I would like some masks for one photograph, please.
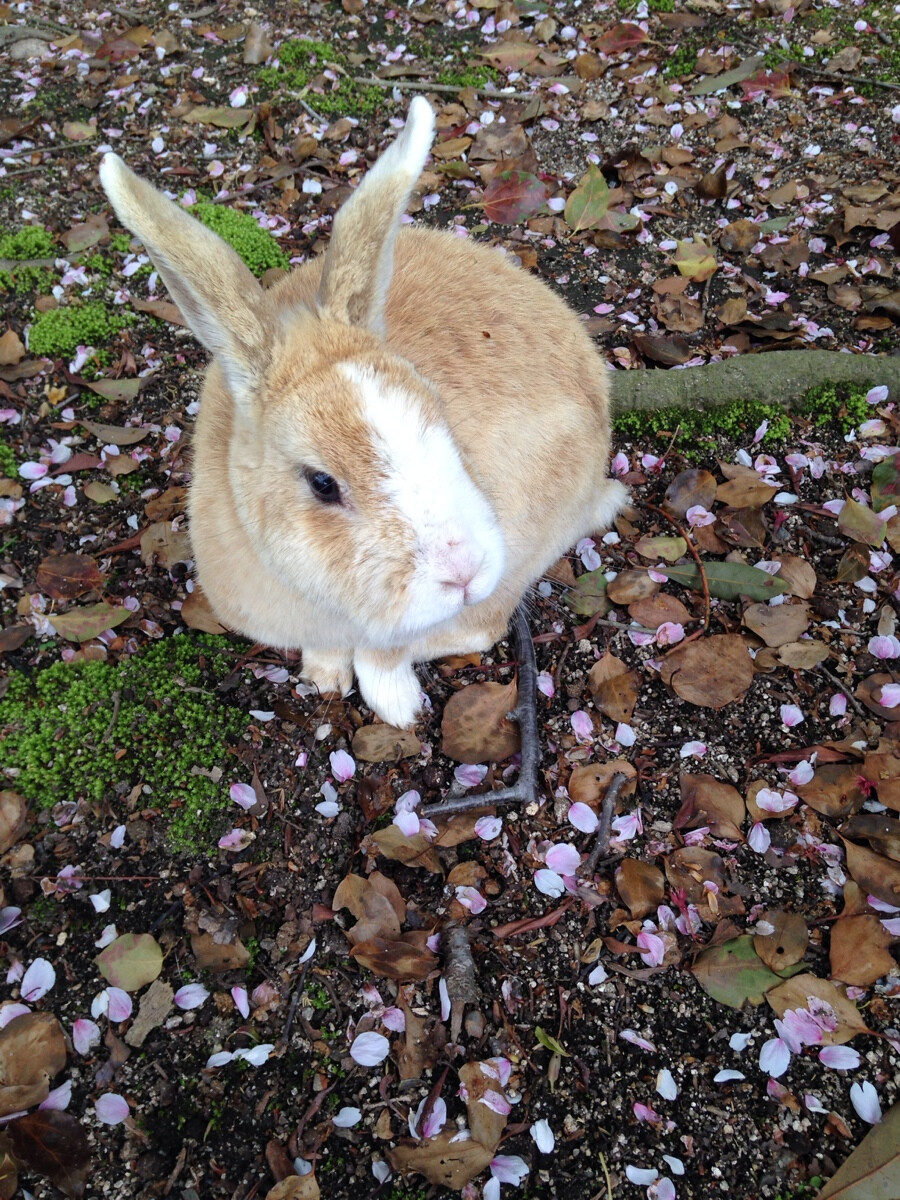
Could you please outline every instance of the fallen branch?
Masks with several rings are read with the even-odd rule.
[[[655,410],[668,407],[707,409],[741,400],[789,406],[802,400],[810,388],[826,383],[887,384],[891,390],[900,392],[900,356],[857,355],[825,350],[794,350],[742,355],[724,361],[686,369],[616,371],[611,380],[613,407],[616,414],[632,410]]]

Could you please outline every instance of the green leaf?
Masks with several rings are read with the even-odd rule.
[[[733,940],[704,950],[690,969],[701,986],[712,998],[732,1008],[739,1009],[747,1002],[755,1006],[762,1003],[766,992],[784,981],[784,979],[803,970],[805,966],[800,962],[779,975],[768,968],[756,954],[752,935],[743,935]]]
[[[712,76],[705,77],[694,84],[688,90],[689,94],[695,96],[707,95],[729,87],[750,78],[763,63],[765,57],[760,55],[748,58],[731,70]]]
[[[89,389],[108,400],[117,401],[130,401],[136,398],[144,383],[144,379],[134,378],[124,379],[101,378],[85,384]]]
[[[95,961],[102,975],[109,983],[126,991],[136,991],[159,976],[163,961],[163,951],[151,934],[128,934],[120,935],[104,949]]]
[[[574,587],[569,589],[563,597],[566,604],[578,615],[588,617],[598,614],[602,615],[610,610],[611,605],[606,595],[607,579],[602,567],[584,574],[578,578]]]
[[[570,1056],[569,1052],[565,1050],[561,1043],[555,1038],[544,1031],[541,1026],[536,1026],[535,1031],[535,1036],[540,1044],[554,1053],[566,1057]]]
[[[115,607],[101,602],[96,604],[84,606],[70,610],[64,614],[53,614],[48,619],[55,630],[67,641],[83,642],[98,636],[106,630],[116,627],[132,615],[129,609],[122,607]]]
[[[570,227],[576,232],[597,227],[609,211],[610,197],[610,189],[600,168],[592,164],[568,199],[565,208],[565,218]]]
[[[711,596],[721,599],[734,600],[744,595],[755,601],[764,601],[789,591],[788,585],[782,580],[768,575],[757,568],[739,563],[712,562],[703,564]],[[669,580],[696,591],[703,591],[699,568],[694,563],[676,566],[659,568],[660,573],[664,572]]]
[[[876,465],[872,473],[871,494],[873,508],[877,513],[892,504],[900,504],[900,472],[898,472],[898,461],[900,461],[900,454],[895,454]]]

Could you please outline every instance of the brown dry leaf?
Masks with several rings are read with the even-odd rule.
[[[119,494],[117,491],[108,485],[96,480],[91,480],[83,487],[83,494],[89,499],[98,504],[103,504],[110,503],[117,499]]]
[[[900,1105],[895,1104],[880,1123],[873,1127],[818,1194],[816,1200],[874,1200],[878,1197],[900,1196]]]
[[[769,533],[768,526],[759,508],[746,507],[741,509],[725,508],[717,514],[716,532],[729,544],[745,548],[760,548],[765,545]]]
[[[134,308],[157,318],[187,328],[187,322],[179,308],[173,302],[164,300],[142,300],[138,298],[132,298],[129,302]]]
[[[212,635],[219,635],[227,633],[227,628],[220,623],[215,615],[203,590],[195,583],[193,591],[186,596],[181,609],[181,616],[187,626]]]
[[[0,1116],[5,1116],[39,1103],[48,1095],[50,1082],[66,1065],[66,1048],[64,1035],[58,1019],[50,1013],[28,1013],[15,1018],[0,1031]]]
[[[469,1127],[475,1140],[485,1147],[496,1149],[507,1123],[507,1116],[492,1109],[481,1099],[492,1093],[504,1099],[504,1094],[496,1075],[495,1068],[479,1061],[469,1061],[459,1068],[459,1078],[461,1083],[467,1090],[466,1104]]]
[[[666,293],[661,295],[656,304],[657,315],[667,328],[677,332],[691,334],[700,330],[704,323],[704,315],[701,305],[697,300],[678,293]]]
[[[640,919],[652,912],[663,902],[665,894],[665,883],[662,871],[652,864],[626,857],[617,868],[615,874],[616,889],[622,901],[627,907],[634,918]]]
[[[786,603],[772,607],[763,603],[756,603],[748,606],[744,611],[742,620],[743,624],[763,640],[767,646],[778,647],[797,641],[806,630],[809,623],[809,608],[805,603],[793,604]]]
[[[606,588],[606,594],[613,603],[627,606],[635,602],[652,597],[660,590],[660,585],[652,580],[649,575],[647,569],[626,569],[617,574],[615,578],[609,581]]]
[[[151,566],[155,560],[165,569],[171,569],[175,564],[187,561],[192,557],[192,553],[189,534],[186,528],[173,529],[171,521],[159,521],[150,525],[142,532],[140,544],[141,557],[145,566]]]
[[[211,933],[201,932],[191,935],[191,948],[198,968],[219,972],[242,969],[250,960],[250,953],[240,939],[236,938],[232,944],[217,943]]]
[[[343,879],[336,890],[331,905],[336,910],[347,907],[357,920],[355,925],[344,932],[352,945],[377,939],[400,941],[401,924],[391,900],[371,885],[368,879],[351,873]]]
[[[354,755],[358,760],[377,763],[386,762],[395,762],[403,758],[414,757],[421,751],[421,743],[414,733],[408,730],[401,730],[388,725],[380,724],[360,727],[352,738],[352,748]]]
[[[145,514],[150,521],[154,521],[162,519],[171,519],[186,510],[188,489],[184,487],[170,487],[161,494],[150,498],[144,507]]]
[[[633,620],[650,629],[657,629],[662,623],[670,622],[684,625],[692,620],[692,614],[678,598],[666,593],[662,592],[653,597],[638,601],[628,607],[628,611]]]
[[[703,920],[713,922],[722,917],[743,914],[745,907],[739,896],[729,896],[725,872],[725,862],[719,854],[699,847],[682,847],[665,859],[665,872],[670,886],[684,889],[689,901],[696,904]],[[707,881],[714,882],[719,890],[718,894],[710,895],[703,884]]]
[[[11,1200],[18,1188],[18,1167],[12,1152],[12,1146],[8,1134],[0,1134],[0,1200]]]
[[[495,813],[491,806],[489,793],[484,793],[485,809],[461,813],[447,817],[434,816],[433,821],[439,831],[438,836],[432,840],[432,845],[447,848],[451,848],[477,837],[475,826],[482,816]]]
[[[313,1171],[303,1176],[291,1175],[277,1183],[266,1195],[265,1200],[320,1200],[320,1189]]]
[[[49,555],[38,565],[36,581],[39,589],[54,599],[74,599],[101,587],[105,580],[95,560],[87,555],[71,553]]]
[[[788,642],[780,647],[776,657],[780,663],[794,670],[811,670],[827,659],[831,652],[826,644],[815,639],[807,639],[802,641]]]
[[[741,826],[746,815],[746,808],[742,797],[736,788],[706,773],[690,774],[682,773],[680,779],[681,807],[673,823],[674,829],[693,828],[708,825],[714,837],[743,841]]]
[[[746,644],[738,634],[726,634],[706,637],[670,652],[663,661],[661,677],[682,699],[697,706],[717,709],[741,698],[752,683],[754,675],[753,666]]]
[[[816,811],[831,818],[842,818],[856,812],[862,805],[865,798],[858,786],[859,769],[855,764],[833,763],[817,767],[813,778],[810,782],[795,789],[802,800]]]
[[[847,870],[855,882],[866,892],[874,895],[883,902],[894,905],[900,905],[900,864],[846,839],[842,836],[847,858]]]
[[[381,977],[403,982],[422,982],[439,966],[437,956],[427,950],[421,950],[403,941],[374,937],[366,940],[355,941],[349,955],[361,965]]]
[[[489,1166],[495,1152],[473,1139],[462,1141],[452,1141],[458,1132],[454,1126],[442,1131],[437,1137],[417,1142],[406,1139],[401,1140],[396,1147],[385,1151],[394,1170],[403,1175],[413,1172],[421,1174],[434,1184],[446,1187],[454,1191],[461,1191],[463,1187]]]
[[[863,838],[867,840],[872,849],[896,861],[900,861],[900,820],[880,814],[861,814],[850,818],[840,829],[844,836],[856,839]]]
[[[885,524],[872,509],[852,499],[847,499],[837,519],[838,529],[846,536],[855,541],[879,547],[883,544],[886,532]]]
[[[401,862],[408,866],[421,867],[435,874],[441,873],[440,861],[432,844],[420,833],[407,837],[396,825],[392,824],[372,834],[370,840],[383,857]]]
[[[129,1027],[125,1035],[125,1040],[128,1045],[137,1048],[141,1046],[152,1031],[158,1028],[167,1018],[173,1006],[173,990],[169,983],[158,977],[151,985],[141,998],[138,1014]]]
[[[879,802],[894,811],[900,811],[900,742],[882,739],[875,750],[866,753],[862,772],[866,779],[875,785]]]
[[[626,664],[611,654],[607,653],[592,666],[589,676],[589,684],[596,708],[612,721],[630,723],[637,700],[642,680],[639,672],[628,668]]]
[[[792,595],[802,599],[809,599],[814,593],[817,583],[816,573],[812,566],[806,560],[794,555],[784,554],[779,554],[778,558],[781,564],[776,576],[786,581]]]
[[[721,248],[729,253],[746,254],[760,239],[760,229],[758,224],[748,219],[739,219],[727,225],[722,229],[719,241]]]
[[[830,955],[831,976],[850,986],[867,987],[891,971],[895,965],[894,959],[888,948],[892,939],[878,918],[870,913],[841,918],[831,926]]]
[[[732,477],[717,487],[716,499],[722,503],[737,508],[758,508],[771,500],[778,490],[777,486],[768,485],[754,470],[746,468],[742,474]]]
[[[122,427],[97,422],[84,418],[79,418],[78,423],[90,432],[102,443],[110,443],[120,447],[138,443],[148,436],[150,430],[141,426]]]
[[[595,805],[602,799],[609,787],[613,777],[617,772],[626,775],[626,781],[620,793],[622,797],[633,795],[635,790],[637,775],[635,767],[625,759],[616,759],[609,762],[576,766],[573,770],[568,782],[567,789],[572,801]]]
[[[273,52],[274,46],[266,30],[257,21],[252,21],[247,29],[242,60],[245,65],[261,65]]]
[[[808,927],[802,915],[778,910],[772,910],[762,913],[759,919],[774,926],[774,932],[769,935],[755,934],[754,939],[754,948],[759,958],[768,966],[776,972],[800,962],[807,949],[809,938]]]
[[[0,854],[4,854],[20,839],[28,824],[29,812],[25,799],[15,792],[3,789],[0,793]]]
[[[25,355],[26,349],[18,335],[14,330],[8,328],[0,337],[0,365],[7,366],[18,363]]]
[[[837,1028],[832,1031],[823,1030],[822,1045],[840,1045],[850,1041],[856,1034],[869,1032],[854,1002],[848,999],[844,991],[830,981],[810,974],[800,974],[766,992],[766,999],[773,1010],[781,1018],[788,1009],[807,1008],[810,998],[815,997],[830,1005],[838,1019]]]
[[[448,757],[460,763],[480,763],[506,760],[520,749],[520,738],[518,725],[507,717],[517,706],[517,685],[514,681],[508,685],[492,682],[472,684],[455,693],[445,706],[442,722],[442,751]]]

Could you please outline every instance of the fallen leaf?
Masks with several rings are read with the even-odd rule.
[[[73,599],[101,587],[105,581],[95,560],[87,555],[71,553],[49,555],[38,566],[36,580],[39,590],[54,599]]]
[[[391,900],[380,892],[364,877],[352,873],[343,879],[336,890],[332,902],[332,909],[348,908],[357,921],[345,934],[352,945],[377,939],[384,941],[396,942],[400,940],[401,924]]]
[[[265,28],[256,21],[251,21],[246,32],[244,48],[242,59],[243,63],[249,65],[259,65],[265,62],[274,51],[274,46]]]
[[[639,539],[635,546],[635,550],[641,557],[655,561],[660,558],[669,563],[674,563],[687,553],[687,544],[684,538],[679,536],[644,536]]]
[[[480,1061],[468,1061],[461,1066],[458,1071],[460,1082],[467,1090],[466,1106],[469,1127],[475,1140],[483,1146],[496,1149],[504,1132],[508,1120],[507,1115],[496,1111],[483,1101],[484,1096],[489,1098],[493,1095],[505,1098],[498,1080],[484,1071]]]
[[[895,961],[888,948],[892,940],[879,918],[869,913],[843,917],[831,925],[829,956],[832,977],[852,986],[867,987],[893,970]]]
[[[872,473],[870,489],[873,509],[876,513],[893,504],[900,504],[900,454],[895,454],[886,458],[875,466]]]
[[[854,693],[855,697],[873,713],[882,720],[892,722],[897,719],[897,709],[885,708],[879,702],[883,687],[895,682],[894,677],[884,672],[877,672],[864,679],[857,687]]]
[[[693,619],[692,614],[680,600],[667,593],[661,592],[654,596],[637,601],[628,606],[628,611],[633,620],[650,629],[655,629],[667,622],[685,625]]]
[[[536,176],[526,171],[512,169],[503,171],[493,177],[484,190],[481,203],[485,217],[490,221],[502,224],[518,224],[534,216],[544,209],[551,193],[550,188]]]
[[[77,422],[96,437],[100,442],[113,444],[120,447],[135,444],[145,439],[151,430],[141,426],[120,427],[96,422],[80,417]]]
[[[800,962],[806,951],[809,940],[807,923],[801,914],[775,910],[768,910],[760,915],[758,919],[774,926],[774,932],[768,935],[754,934],[754,949],[761,960],[776,972]]]
[[[795,604],[783,604],[771,607],[767,604],[758,603],[748,606],[743,612],[742,623],[764,641],[767,646],[779,647],[791,642],[796,642],[807,629],[809,622],[809,608],[805,603]]]
[[[182,115],[182,119],[187,123],[196,123],[209,124],[217,127],[231,129],[239,129],[248,124],[255,116],[255,110],[249,107],[241,108],[221,107],[197,105]]]
[[[655,911],[664,900],[665,892],[665,882],[663,874],[658,867],[646,862],[626,857],[615,870],[615,883],[618,894],[635,919],[640,919]]]
[[[39,1103],[48,1095],[50,1081],[65,1067],[67,1054],[65,1040],[59,1021],[49,1012],[23,1014],[13,1019],[0,1032],[0,1118]]]
[[[186,596],[181,608],[181,616],[185,624],[189,627],[213,635],[221,635],[228,632],[227,628],[221,624],[213,612],[206,595],[196,583],[193,591]]]
[[[150,566],[157,561],[162,567],[168,570],[178,563],[188,561],[193,557],[188,529],[182,527],[174,530],[170,521],[160,521],[152,524],[142,531],[140,542],[141,559],[145,566]]]
[[[660,584],[651,579],[648,570],[644,569],[626,569],[618,573],[615,578],[608,582],[606,592],[608,597],[613,603],[627,606],[637,601],[651,597],[659,591]]]
[[[565,218],[571,229],[576,233],[597,227],[608,212],[610,204],[610,190],[602,171],[598,166],[592,164],[568,198],[565,208]]]
[[[396,1147],[387,1149],[386,1153],[393,1169],[402,1175],[414,1172],[421,1174],[433,1184],[459,1191],[488,1167],[494,1154],[494,1149],[486,1147],[473,1138],[465,1141],[453,1141],[459,1131],[454,1127],[443,1130],[437,1137],[416,1142],[402,1138]]]
[[[673,261],[681,275],[695,282],[704,282],[712,276],[719,267],[711,247],[698,235],[693,239],[678,240]]]
[[[757,1006],[763,1003],[767,993],[781,983],[781,978],[762,962],[755,951],[753,937],[744,935],[725,943],[710,947],[700,953],[690,970],[702,988],[717,1001],[738,1010],[746,1003]]]
[[[593,43],[595,49],[608,56],[614,56],[630,50],[646,41],[649,35],[639,24],[632,22],[621,22],[605,32]]]
[[[741,826],[746,816],[746,810],[743,798],[736,788],[705,773],[692,774],[682,773],[680,777],[681,806],[673,822],[674,829],[693,828],[708,825],[713,836],[730,840],[743,841]]]
[[[874,1126],[817,1195],[816,1200],[873,1200],[877,1197],[887,1198],[900,1195],[900,1103],[892,1107],[881,1122]]]
[[[823,1030],[822,1045],[840,1045],[850,1041],[856,1034],[869,1032],[854,1002],[848,999],[844,991],[830,981],[807,973],[794,976],[768,991],[765,998],[777,1015],[781,1018],[788,1009],[807,1008],[811,998],[815,997],[830,1005],[838,1019],[838,1026],[833,1031]]]
[[[250,960],[250,952],[237,936],[232,943],[217,943],[211,933],[201,932],[191,935],[191,948],[198,968],[219,972],[243,969]]]
[[[110,401],[123,402],[130,402],[135,400],[145,383],[143,378],[104,378],[91,381],[84,380],[84,385],[97,394]],[[80,424],[86,424],[82,420]]]
[[[119,493],[116,489],[106,484],[96,480],[92,480],[84,486],[83,491],[84,496],[96,503],[101,504],[110,503],[118,499]]]
[[[853,764],[836,763],[817,766],[813,778],[810,782],[794,789],[802,801],[818,812],[831,818],[843,818],[859,810],[866,798],[858,786],[859,768]]]
[[[842,533],[856,541],[877,547],[881,546],[884,541],[886,533],[886,524],[871,509],[852,499],[847,499],[837,521],[838,528]]]
[[[875,785],[879,802],[892,810],[900,812],[900,742],[882,739],[875,750],[866,753],[862,772],[865,778]]]
[[[427,950],[421,950],[403,941],[375,937],[367,940],[356,941],[349,952],[351,957],[361,966],[381,977],[403,982],[422,982],[439,966],[437,956]]]
[[[900,861],[900,820],[878,813],[866,813],[851,817],[842,825],[841,832],[844,836],[856,839],[863,838],[869,842],[870,847],[878,853],[884,854],[895,861]]]
[[[111,984],[128,992],[137,991],[158,977],[162,968],[163,958],[162,949],[152,935],[145,933],[141,934],[127,933],[116,938],[96,957],[95,962],[102,976]]]
[[[11,790],[2,790],[0,794],[0,855],[4,854],[14,845],[18,842],[25,830],[30,816],[27,803],[23,797]]]
[[[848,872],[861,889],[874,895],[883,902],[893,905],[900,905],[900,864],[846,839],[842,835],[841,839],[846,851]]]
[[[360,727],[355,733],[352,740],[353,755],[359,760],[372,763],[393,762],[418,755],[421,750],[421,742],[410,730],[400,730],[388,725],[379,724]]]
[[[607,595],[607,581],[604,569],[600,567],[593,571],[582,574],[564,594],[564,602],[579,616],[591,617],[597,614],[604,615],[610,610],[611,605]]]
[[[768,484],[754,471],[748,470],[718,485],[716,499],[720,502],[735,508],[760,507],[773,498],[779,488]]]
[[[173,1007],[173,990],[169,983],[157,977],[141,998],[137,1015],[131,1023],[125,1035],[125,1043],[135,1048],[141,1047],[149,1034],[154,1030],[160,1027],[167,1018]]]
[[[747,646],[739,635],[725,634],[702,638],[670,652],[662,662],[661,677],[681,699],[698,706],[717,709],[741,698],[752,683],[754,675],[753,666]]]
[[[145,312],[160,319],[187,328],[187,322],[177,305],[170,301],[160,300],[143,300],[133,296],[128,303],[139,311]]]
[[[396,826],[392,824],[372,834],[370,839],[379,854],[389,859],[399,861],[409,866],[423,868],[435,874],[441,873],[441,863],[434,848],[421,832],[410,837],[406,835]]]
[[[51,614],[48,619],[55,630],[68,641],[82,642],[95,638],[108,629],[114,628],[133,615],[128,608],[99,603],[70,610],[64,614]]]
[[[266,1195],[265,1200],[320,1200],[320,1188],[312,1171],[303,1176],[293,1175],[287,1177],[276,1184]]]
[[[107,222],[103,214],[90,214],[83,223],[76,224],[60,235],[60,239],[70,253],[80,253],[96,245],[108,237],[109,231]]]
[[[576,766],[571,774],[566,788],[573,802],[585,803],[592,806],[598,804],[608,789],[615,773],[625,774],[626,780],[620,793],[623,798],[634,794],[637,776],[635,767],[625,759],[617,759],[607,762]]]
[[[18,335],[14,330],[8,328],[0,337],[0,365],[8,366],[18,363],[25,355],[26,349]]]
[[[592,666],[589,678],[589,684],[596,708],[612,721],[630,723],[637,700],[642,680],[639,672],[628,668],[626,664],[608,652]]]
[[[507,717],[517,706],[517,686],[515,682],[505,685],[493,681],[468,685],[454,694],[445,706],[441,727],[442,735],[442,751],[448,757],[462,763],[480,763],[506,760],[519,750],[520,740],[518,725]]]
[[[796,670],[811,670],[827,659],[831,653],[827,645],[815,639],[807,639],[801,641],[789,642],[779,647],[777,655],[778,661],[789,668]]]
[[[7,1130],[16,1158],[32,1170],[48,1178],[53,1185],[73,1200],[82,1200],[91,1161],[91,1149],[86,1132],[73,1116],[65,1112],[50,1109],[37,1111],[8,1124]]]
[[[744,60],[736,67],[728,71],[718,73],[710,77],[703,78],[691,86],[688,90],[689,94],[695,96],[702,96],[728,88],[749,78],[755,74],[764,60],[764,56],[759,55],[750,57]]]

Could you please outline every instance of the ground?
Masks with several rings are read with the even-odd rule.
[[[102,11],[65,1],[0,5],[0,618],[0,783],[0,948],[10,990],[0,1009],[0,1114],[15,1114],[0,1142],[0,1195],[136,1197],[439,1196],[777,1198],[814,1197],[870,1132],[869,1184],[898,1195],[898,734],[896,391],[900,12],[891,4],[545,3],[269,5],[260,13],[226,0],[194,10],[155,1]],[[659,375],[724,358],[769,351],[774,385],[722,412],[620,418],[612,464],[633,497],[615,528],[575,547],[528,599],[539,672],[540,793],[532,805],[481,811],[416,832],[405,807],[499,786],[516,772],[506,717],[519,665],[514,646],[424,669],[430,715],[399,747],[355,696],[322,699],[301,682],[298,661],[223,633],[193,587],[184,508],[203,358],[138,245],[115,221],[96,177],[100,151],[110,148],[228,238],[264,283],[326,246],[333,213],[399,125],[416,88],[438,109],[439,140],[413,207],[416,218],[502,245],[581,312],[609,366]],[[859,356],[857,384],[816,389],[789,419],[778,406],[778,352],[815,347]],[[597,817],[617,767],[625,772],[609,854],[598,855]],[[478,742],[449,756],[461,709],[484,702]],[[445,1132],[467,1124],[473,1139],[451,1145]]]

